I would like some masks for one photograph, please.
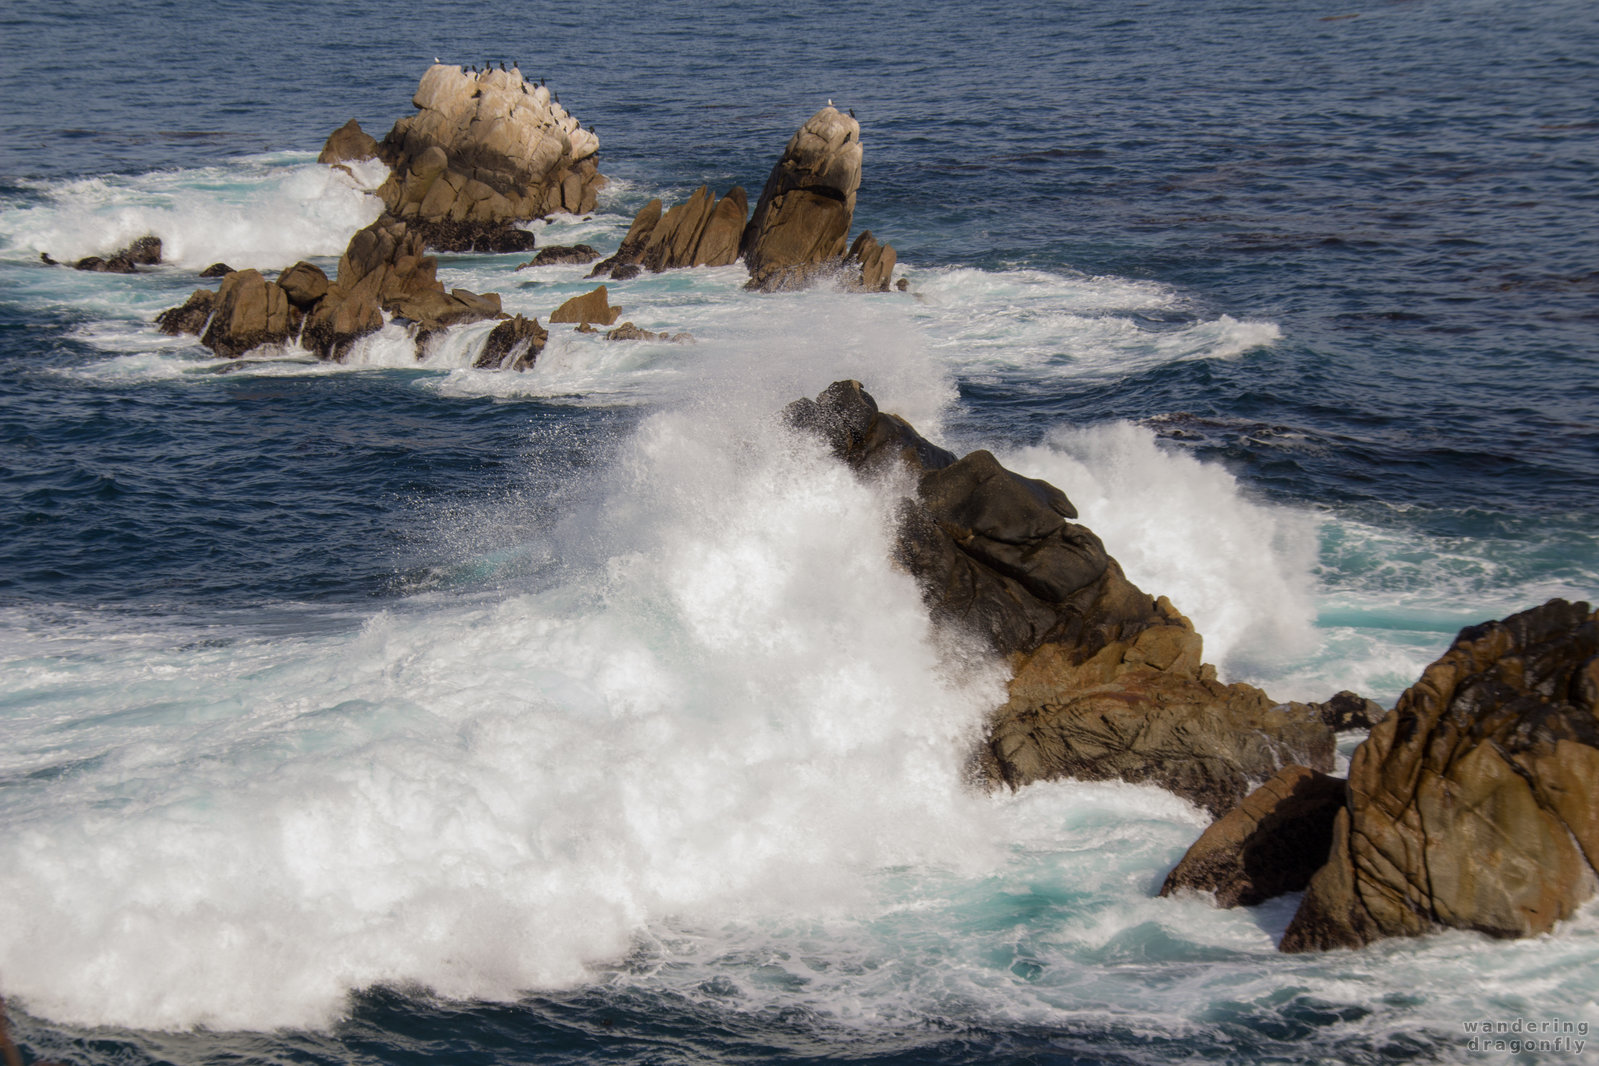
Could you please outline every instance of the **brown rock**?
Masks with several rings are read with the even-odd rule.
[[[814,114],[793,137],[768,178],[742,240],[741,251],[752,278],[749,287],[770,291],[802,285],[816,276],[816,267],[843,257],[861,175],[862,152],[857,121],[829,106]]]
[[[613,325],[622,309],[609,305],[607,287],[602,285],[591,292],[570,298],[552,313],[549,319],[550,323],[567,323]]]
[[[674,343],[691,343],[693,339],[692,335],[686,332],[675,334],[647,331],[636,326],[631,322],[625,322],[605,334],[606,339],[614,341],[633,340],[664,341]]]
[[[1382,937],[1416,935],[1442,927],[1472,929],[1497,937],[1523,937],[1548,931],[1595,893],[1599,845],[1599,616],[1585,604],[1553,600],[1540,607],[1463,631],[1375,727],[1352,757],[1347,808],[1339,813],[1329,860],[1312,880],[1279,948],[1292,952],[1365,944]]]
[[[474,362],[476,368],[526,370],[534,365],[547,340],[548,334],[535,320],[517,315],[497,325],[489,334],[483,350]]]
[[[583,129],[546,88],[527,84],[518,72],[488,71],[473,73],[456,66],[439,64],[424,72],[413,101],[419,113],[399,120],[380,145],[380,154],[394,172],[378,191],[391,213],[403,219],[489,223],[533,219],[558,211],[591,211],[605,182],[597,167],[598,140],[591,129]]]
[[[710,217],[714,204],[714,199],[707,186],[701,185],[685,203],[674,206],[667,211],[653,230],[643,252],[642,264],[654,273],[673,267],[691,265],[703,229]]]
[[[380,152],[378,142],[364,131],[353,118],[329,136],[317,159],[318,164],[331,164],[376,158]]]
[[[199,273],[199,277],[207,279],[211,279],[224,277],[228,274],[233,272],[233,268],[225,263],[221,262],[217,262],[212,264]]]
[[[1386,713],[1380,705],[1351,691],[1345,690],[1336,694],[1324,703],[1310,704],[1328,726],[1337,732],[1371,729]]]
[[[1212,892],[1219,907],[1251,906],[1285,893],[1302,890],[1327,859],[1334,822],[1346,799],[1346,781],[1291,764],[1243,799],[1238,805],[1207,828],[1165,880],[1159,895],[1168,896],[1180,891]]]
[[[738,260],[739,248],[748,213],[747,194],[742,187],[734,186],[717,202],[702,231],[691,262],[683,265],[715,267],[729,265]]]
[[[502,254],[527,252],[535,248],[536,240],[534,234],[516,225],[511,220],[471,221],[451,219],[431,220],[417,217],[408,223],[418,233],[426,249],[454,253]]]
[[[290,330],[290,305],[282,288],[269,282],[255,269],[234,272],[224,278],[215,299],[213,316],[200,341],[220,356],[234,358],[262,345],[287,342]]]
[[[897,256],[893,246],[880,244],[868,230],[862,232],[852,245],[845,259],[845,284],[847,288],[859,291],[888,291]]]
[[[302,309],[310,309],[325,296],[329,288],[329,281],[321,269],[305,261],[300,261],[282,273],[276,283],[282,288],[291,304]]]
[[[614,278],[618,270],[624,267],[636,265],[643,256],[644,250],[662,216],[663,206],[661,199],[651,199],[636,215],[628,231],[615,254],[599,263],[590,274],[590,278],[609,273]]]
[[[162,333],[174,336],[184,334],[201,335],[212,313],[216,294],[210,289],[201,288],[194,291],[183,305],[161,312],[156,318],[156,324]]]
[[[786,413],[791,424],[820,434],[840,457],[864,473],[901,465],[916,481],[917,495],[901,501],[895,559],[917,578],[933,617],[983,638],[995,651],[1009,656],[1013,671],[1007,703],[995,711],[975,768],[990,781],[1015,787],[1053,777],[1108,778],[1159,784],[1219,814],[1242,799],[1251,781],[1264,780],[1288,762],[1330,770],[1334,751],[1332,733],[1306,705],[1277,703],[1250,685],[1221,685],[1201,659],[1201,641],[1189,622],[1163,598],[1157,600],[1132,585],[1092,531],[1072,521],[1077,511],[1059,488],[1006,470],[990,453],[979,451],[960,459],[926,441],[902,419],[882,412],[857,382],[836,382],[815,399],[792,403]]]

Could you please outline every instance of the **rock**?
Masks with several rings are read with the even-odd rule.
[[[661,332],[654,332],[642,329],[629,322],[625,322],[605,334],[606,339],[614,341],[623,340],[637,340],[664,341],[674,343],[693,343],[693,336],[685,331],[674,335]]]
[[[307,311],[325,296],[330,286],[329,280],[321,269],[305,261],[300,261],[279,276],[277,283],[285,292],[290,304]]]
[[[612,280],[625,281],[638,277],[642,272],[642,267],[637,264],[624,264],[613,269],[611,274]]]
[[[221,278],[234,271],[232,267],[222,262],[218,262],[212,264],[199,273],[199,277],[207,279]]]
[[[214,312],[200,342],[220,356],[234,358],[262,345],[284,343],[289,339],[291,324],[290,305],[284,290],[264,278],[259,271],[250,269],[235,272],[225,277],[214,301]]]
[[[1329,860],[1314,876],[1279,948],[1289,952],[1358,946],[1383,937],[1419,935],[1439,928],[1472,929],[1498,938],[1545,933],[1594,894],[1599,847],[1599,612],[1558,599],[1505,619],[1462,630],[1448,651],[1428,668],[1356,750],[1351,762],[1347,806],[1338,814]]]
[[[119,256],[125,256],[136,265],[156,265],[161,262],[162,254],[162,243],[160,239],[152,235],[148,235],[135,240],[125,249],[118,253]]]
[[[356,120],[352,119],[329,136],[317,159],[317,163],[326,164],[360,161],[376,158],[379,154],[379,143],[364,131]]]
[[[817,268],[843,257],[861,177],[862,150],[857,121],[828,105],[816,113],[796,132],[769,176],[742,239],[741,252],[752,277],[748,287],[768,291],[801,286],[816,276]]]
[[[548,246],[542,249],[529,261],[518,266],[516,270],[554,265],[584,265],[600,258],[599,253],[586,243],[573,246]]]
[[[550,323],[567,323],[613,325],[622,309],[608,305],[608,294],[606,286],[602,285],[591,292],[570,298],[552,313],[549,319]]]
[[[1205,830],[1167,877],[1159,894],[1164,897],[1183,891],[1212,892],[1219,907],[1252,906],[1279,895],[1304,889],[1314,873],[1326,862],[1335,820],[1346,799],[1346,781],[1293,764],[1278,773]]]
[[[74,268],[81,271],[129,274],[136,273],[139,265],[155,265],[161,263],[162,241],[154,236],[148,235],[135,240],[128,246],[115,252],[109,259],[95,256],[82,258],[74,264]],[[54,264],[54,260],[41,252],[41,258],[48,264]]]
[[[856,238],[845,258],[845,287],[852,290],[876,292],[889,290],[893,269],[897,260],[897,254],[892,246],[880,244],[867,229]]]
[[[641,209],[616,253],[599,264],[589,276],[609,275],[617,281],[637,274],[640,267],[656,272],[682,267],[727,265],[735,261],[747,211],[747,197],[742,187],[733,186],[719,202],[713,198],[707,186],[702,186],[685,202],[662,212],[661,201],[655,199]]]
[[[1325,723],[1336,732],[1371,729],[1386,713],[1380,705],[1351,691],[1345,690],[1336,694],[1324,703],[1310,704],[1317,712]]]
[[[418,113],[398,121],[379,146],[380,155],[393,171],[378,191],[391,213],[407,221],[445,221],[507,224],[560,212],[579,214],[593,210],[605,181],[597,166],[598,137],[578,124],[543,86],[529,86],[517,71],[468,72],[457,66],[437,64],[424,73],[413,100]]]
[[[419,235],[426,249],[459,253],[498,254],[520,253],[533,250],[537,241],[534,234],[507,221],[474,221],[447,219],[437,220],[413,219],[408,223]]]
[[[75,270],[90,272],[104,272],[126,274],[132,274],[137,272],[133,263],[124,255],[118,254],[109,259],[96,256],[85,257],[73,264]]]
[[[474,362],[475,368],[527,370],[534,365],[547,340],[548,334],[535,320],[517,315],[497,325],[489,334],[483,350]]]
[[[797,401],[785,411],[790,424],[822,435],[838,456],[866,475],[901,467],[913,478],[918,492],[901,501],[894,556],[918,581],[934,619],[974,634],[1010,661],[1013,675],[1006,703],[992,714],[975,769],[991,782],[1016,787],[1057,776],[1156,783],[1220,815],[1241,800],[1252,781],[1262,781],[1290,762],[1330,771],[1333,757],[1333,733],[1307,705],[1277,703],[1250,685],[1222,685],[1202,659],[1201,637],[1165,598],[1155,599],[1131,584],[1091,530],[1070,521],[1077,513],[1066,495],[1050,484],[1010,472],[985,450],[960,458],[926,441],[903,419],[881,412],[858,382],[836,382],[815,399]]]
[[[198,336],[203,332],[214,308],[216,293],[209,289],[202,288],[194,291],[183,305],[169,309],[157,315],[156,324],[162,333],[170,335],[192,334]]]

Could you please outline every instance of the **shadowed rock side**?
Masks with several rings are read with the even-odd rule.
[[[814,400],[798,400],[785,411],[791,424],[820,434],[846,463],[868,475],[902,464],[917,481],[917,496],[902,500],[895,548],[897,560],[916,576],[934,617],[979,635],[1013,666],[1008,701],[992,715],[976,768],[988,781],[1017,787],[1056,776],[1156,783],[1220,815],[1240,800],[1252,781],[1262,781],[1290,762],[1331,770],[1333,733],[1314,711],[1302,704],[1277,704],[1251,685],[1222,685],[1201,658],[1201,638],[1168,600],[1154,599],[1131,584],[1091,530],[1070,521],[1077,513],[1065,495],[1052,485],[1008,471],[986,450],[960,458],[925,441],[905,420],[880,411],[858,382],[836,382]]]
[[[1285,893],[1302,890],[1327,858],[1335,818],[1345,803],[1346,781],[1296,765],[1285,768],[1206,829],[1167,877],[1159,894],[1166,897],[1181,891],[1212,892],[1220,907],[1251,906]]]
[[[581,127],[544,86],[530,86],[517,71],[468,72],[457,66],[438,64],[423,74],[413,101],[419,113],[399,120],[376,149],[393,173],[377,190],[389,213],[416,227],[428,247],[441,250],[499,252],[532,250],[532,236],[511,224],[560,212],[581,213],[593,210],[605,181],[597,167],[598,136]],[[364,149],[364,143],[342,129],[331,138],[323,153]]]
[[[362,161],[379,157],[379,143],[364,131],[357,121],[353,118],[329,136],[317,158],[317,163],[328,164]]]
[[[1417,935],[1442,927],[1472,929],[1498,937],[1529,936],[1547,931],[1594,894],[1599,851],[1599,616],[1587,604],[1553,600],[1538,608],[1462,631],[1450,649],[1404,694],[1352,757],[1347,805],[1338,815],[1328,863],[1314,876],[1280,947],[1289,952],[1361,945],[1383,937]]]
[[[544,347],[548,337],[547,331],[540,326],[536,320],[517,315],[500,323],[489,333],[483,350],[474,362],[474,368],[525,370],[531,368]]]
[[[460,288],[447,292],[436,277],[436,258],[424,255],[422,236],[404,223],[385,215],[355,235],[339,263],[336,279],[330,282],[318,267],[301,261],[272,282],[255,270],[236,271],[225,276],[214,298],[207,289],[197,290],[184,305],[158,315],[157,324],[167,333],[199,332],[201,343],[221,356],[233,358],[261,345],[297,340],[308,350],[325,359],[341,359],[354,340],[382,328],[385,314],[413,325],[417,341],[446,326],[502,316],[498,294],[479,295]]]

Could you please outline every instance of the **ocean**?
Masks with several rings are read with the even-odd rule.
[[[1599,8],[1577,0],[1222,3],[576,4],[98,4],[0,5],[0,541],[0,988],[24,1063],[1040,1063],[1572,1061],[1599,1016],[1599,913],[1592,906],[1545,938],[1504,943],[1460,932],[1304,957],[1274,951],[1297,898],[1231,911],[1154,893],[1208,816],[1153,787],[1061,781],[990,795],[968,784],[965,758],[1004,685],[1003,667],[930,624],[912,580],[888,561],[894,501],[782,427],[781,406],[849,377],[946,448],[981,449],[1064,490],[1135,582],[1192,617],[1221,676],[1308,701],[1351,688],[1389,705],[1461,628],[1558,597],[1599,598]],[[313,162],[325,136],[352,116],[381,138],[432,61],[518,64],[599,135],[607,187],[594,214],[534,224],[539,242],[613,249],[643,203],[741,183],[753,199],[793,130],[829,99],[858,114],[866,157],[855,222],[896,247],[909,292],[747,294],[742,266],[667,272],[610,285],[625,319],[696,343],[612,343],[557,327],[529,373],[471,370],[488,324],[457,327],[417,356],[397,326],[363,341],[341,366],[275,350],[228,362],[152,326],[217,261],[275,271],[306,257],[331,272],[351,234],[376,218],[381,166],[340,173]],[[439,277],[539,319],[590,283],[584,266],[514,270],[526,256],[441,255]],[[133,277],[41,264],[106,254],[149,232],[162,238],[167,262]],[[1568,1044],[1474,1045],[1484,1022],[1567,1038]]]

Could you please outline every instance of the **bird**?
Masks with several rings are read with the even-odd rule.
[[[435,56],[434,61],[435,65],[441,64],[442,61],[439,57]]]
[[[848,113],[851,118],[855,118],[856,117],[855,113],[852,108],[848,109]]]
[[[830,97],[827,101],[827,107],[834,107],[833,101]]]
[[[506,68],[502,59],[498,64],[501,72],[506,72]]]

